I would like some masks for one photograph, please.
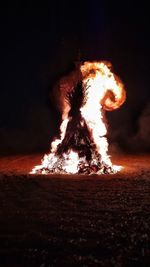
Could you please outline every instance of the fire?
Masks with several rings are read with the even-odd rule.
[[[44,156],[41,165],[35,166],[31,173],[39,173],[46,174],[51,172],[54,173],[58,172],[61,173],[99,173],[97,174],[106,173],[114,173],[120,170],[120,166],[113,166],[108,151],[107,130],[104,118],[104,110],[110,111],[119,108],[125,100],[126,96],[125,90],[122,82],[111,70],[111,64],[108,62],[99,61],[101,62],[85,62],[81,64],[78,73],[78,78],[73,75],[70,83],[67,78],[60,83],[60,87],[59,102],[61,103],[62,121],[60,128],[60,138],[52,142],[51,146],[51,150],[49,154]],[[72,100],[73,98],[77,107],[73,108]]]

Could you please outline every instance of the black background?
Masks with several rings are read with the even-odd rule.
[[[8,5],[0,9],[1,37],[1,43],[0,47],[1,61],[0,100],[0,154],[27,153],[31,153],[41,151],[48,151],[50,146],[50,142],[59,129],[60,115],[50,99],[49,94],[53,85],[59,78],[70,70],[74,61],[79,60],[79,53],[81,60],[106,60],[111,61],[115,72],[123,81],[125,85],[127,93],[127,99],[125,104],[118,110],[108,113],[107,111],[107,116],[109,127],[109,140],[112,145],[112,149],[121,149],[127,152],[132,151],[148,151],[150,148],[150,142],[149,138],[150,130],[150,112],[149,63],[149,49],[150,45],[149,36],[149,6],[143,1],[138,3],[134,3],[130,1],[120,1],[119,4],[114,1],[85,1],[78,2],[50,1],[45,4],[42,0],[40,4],[33,5],[13,4],[13,6]]]

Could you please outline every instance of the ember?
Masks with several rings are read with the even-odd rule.
[[[99,174],[108,173],[115,173],[120,170],[121,166],[114,166],[111,161],[108,152],[107,132],[104,114],[104,110],[110,111],[119,108],[125,100],[126,96],[123,84],[117,76],[111,72],[111,63],[100,61],[102,62],[85,62],[79,66],[77,70],[73,72],[68,76],[60,80],[59,84],[55,87],[54,94],[57,95],[57,105],[62,113],[62,122],[60,128],[60,138],[52,142],[50,154],[44,156],[41,165],[35,166],[31,173],[40,173],[44,174],[53,173],[77,173],[90,174],[95,173]]]

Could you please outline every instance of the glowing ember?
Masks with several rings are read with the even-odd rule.
[[[113,166],[108,153],[107,131],[104,119],[104,110],[110,111],[116,109],[122,105],[126,97],[125,91],[122,83],[116,75],[111,72],[111,64],[107,62],[86,62],[82,64],[78,70],[67,77],[60,80],[59,85],[55,90],[59,104],[59,108],[62,113],[62,122],[60,128],[60,138],[52,142],[50,154],[44,156],[41,165],[35,167],[31,173],[40,173],[44,174],[53,173],[85,173],[87,174],[96,173],[100,174],[105,173],[114,173],[120,170],[121,167],[117,166]]]

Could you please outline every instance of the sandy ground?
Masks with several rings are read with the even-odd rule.
[[[134,155],[119,156],[114,158],[114,164],[123,165],[124,169],[120,173],[113,175],[92,176],[76,175],[50,175],[46,176],[38,175],[28,175],[33,166],[40,163],[41,155],[27,155],[23,156],[1,157],[0,162],[0,266],[14,267],[25,266],[31,267],[74,266],[112,266],[116,267],[127,266],[150,266],[150,155],[142,155],[138,156]]]

